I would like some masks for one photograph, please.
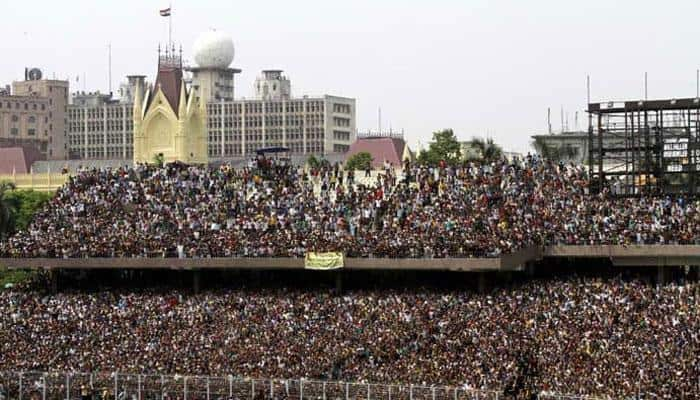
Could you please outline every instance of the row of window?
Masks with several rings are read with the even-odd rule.
[[[351,112],[351,106],[347,104],[340,104],[334,103],[333,106],[333,112],[335,113],[339,113],[350,114]]]
[[[38,132],[36,128],[28,128],[25,132],[25,136],[37,136],[37,132]],[[16,127],[11,127],[9,132],[11,136],[20,136],[20,129]],[[44,129],[44,137],[48,136],[48,131]]]
[[[333,120],[334,120],[334,124],[335,126],[344,127],[350,127],[351,125],[351,120],[348,118],[334,117]]]
[[[222,149],[222,145],[212,145],[210,144],[208,148],[208,156],[213,157],[242,156],[242,146],[237,144],[225,144]],[[323,152],[323,142],[315,142],[307,144],[305,152],[303,143],[298,143],[286,144],[292,154],[317,153]],[[246,146],[246,154],[253,154],[264,145],[260,144],[251,144],[250,146]],[[333,147],[335,152],[341,152],[346,151],[349,146],[343,145],[337,145]],[[281,146],[283,142],[272,142],[264,144],[267,146]]]
[[[108,120],[105,128],[104,122],[100,121],[88,121],[87,123],[83,123],[71,121],[68,125],[68,129],[69,133],[82,133],[86,131],[89,132],[120,132],[124,131],[133,132],[133,121],[127,121],[125,125],[123,121],[118,121]]]
[[[333,130],[333,139],[336,140],[348,141],[350,140],[351,132]]]
[[[20,103],[21,102],[16,102],[14,103],[15,107],[13,107],[17,110],[22,109],[21,104],[23,104],[24,111],[25,110],[29,110],[30,108],[30,103],[26,102]],[[34,110],[39,110],[39,108],[43,111],[47,110],[46,109],[46,104],[44,103],[39,104],[35,103],[31,103],[31,109]],[[12,109],[12,102],[8,101],[4,103],[6,109]],[[3,107],[3,103],[4,102],[0,101],[0,109],[4,108]]]
[[[122,119],[125,117],[131,119],[133,114],[131,111],[130,107],[126,107],[130,110],[126,113],[123,107],[95,107],[93,108],[72,108],[68,109],[68,114],[70,118],[77,119],[85,119],[86,117],[89,119],[98,119],[103,120],[105,117],[105,110],[107,119],[114,119],[112,118]]]
[[[293,113],[314,112],[323,113],[325,109],[323,101],[309,101],[305,103],[299,99],[298,101],[282,102],[256,102],[237,104],[227,104],[211,103],[207,105],[207,110],[210,115],[220,115],[223,109],[226,114],[241,114],[244,109],[246,114],[262,114],[263,112],[267,114],[272,113]],[[306,109],[304,106],[306,103]]]
[[[92,159],[98,159],[102,158],[113,159],[119,159],[124,158],[128,159],[133,157],[133,149],[127,148],[125,152],[124,149],[119,147],[120,148],[107,148],[106,153],[104,148],[90,148],[83,151],[79,153],[83,158]]]
[[[25,121],[29,124],[36,124],[37,120],[37,118],[33,115],[29,115]],[[12,115],[10,119],[12,123],[16,123],[20,121],[20,117],[17,115]],[[48,123],[48,117],[44,117],[44,123]]]
[[[335,144],[333,146],[333,152],[338,153],[344,153],[348,151],[350,146],[349,145]]]
[[[130,146],[133,142],[133,135],[107,135],[106,137],[102,135],[88,135],[87,138],[83,135],[69,135],[67,139],[68,145],[72,147],[81,147],[87,145],[102,145],[106,144],[121,145],[125,144]]]
[[[275,139],[288,141],[303,140],[304,138],[300,130],[287,130],[286,135],[280,130],[267,130],[264,136],[266,141]],[[225,133],[222,140],[222,136],[219,132],[213,132],[209,131],[208,137],[210,142],[219,142],[223,141],[228,142],[236,142],[241,141],[242,132],[238,131]],[[309,129],[307,132],[306,139],[310,140],[315,139],[324,139],[324,130],[322,129]],[[247,133],[245,136],[247,140],[262,140],[263,136],[262,132],[256,130]],[[348,135],[348,139],[335,139],[338,140],[350,140]]]

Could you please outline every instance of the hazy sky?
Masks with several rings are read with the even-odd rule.
[[[552,108],[554,128],[560,128],[560,107],[568,112],[570,129],[575,127],[575,111],[579,111],[579,126],[585,127],[586,74],[592,75],[592,101],[643,98],[643,72],[649,72],[649,97],[690,97],[696,94],[696,70],[700,65],[696,39],[700,36],[700,1],[594,0],[576,1],[422,0],[354,0],[350,1],[312,0],[223,1],[219,0],[174,0],[173,5],[173,39],[184,46],[186,58],[192,59],[191,46],[199,33],[212,27],[232,35],[236,48],[234,66],[244,71],[237,79],[237,96],[252,96],[252,83],[261,69],[283,68],[291,79],[295,95],[329,93],[357,98],[359,129],[377,128],[377,108],[382,107],[383,125],[405,130],[409,143],[427,142],[434,130],[450,127],[462,138],[491,135],[508,150],[527,151],[531,134],[546,131],[547,106]],[[79,89],[107,91],[107,43],[112,43],[114,88],[128,74],[155,75],[157,42],[167,42],[167,18],[159,17],[157,9],[167,7],[167,0],[37,0],[22,2],[4,0],[0,2],[0,82],[4,84],[22,77],[24,66],[39,66],[49,77],[70,78],[74,90],[76,75],[80,75]]]

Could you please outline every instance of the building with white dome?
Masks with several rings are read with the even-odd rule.
[[[235,74],[240,73],[241,69],[230,68],[235,56],[234,45],[232,39],[221,31],[211,30],[200,35],[195,42],[193,52],[196,66],[187,69],[192,73],[192,89],[208,101],[234,101],[234,80]]]
[[[206,137],[208,157],[212,161],[250,158],[262,147],[287,147],[293,156],[304,158],[310,155],[323,156],[346,152],[356,139],[356,99],[329,95],[293,97],[291,82],[281,70],[265,70],[256,78],[254,90],[255,97],[251,99],[236,99],[234,77],[242,71],[232,67],[235,54],[234,43],[229,36],[219,30],[210,30],[200,35],[195,42],[192,55],[195,64],[185,69],[193,75],[189,88],[196,102],[206,103]],[[68,152],[72,158],[81,160],[130,159],[134,156],[133,113],[133,97],[127,89],[121,100],[113,100],[109,95],[97,102],[81,104],[75,100],[81,96],[74,96],[73,104],[68,107]],[[142,87],[148,88],[143,77],[139,77]],[[129,86],[133,86],[130,78]]]
[[[199,68],[216,68],[220,69],[229,67],[233,61],[235,52],[233,41],[230,37],[220,31],[210,30],[199,36],[195,42],[193,50],[195,62]]]

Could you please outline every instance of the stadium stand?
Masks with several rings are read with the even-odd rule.
[[[586,173],[582,167],[552,163],[531,156],[519,161],[435,168],[406,165],[401,174],[389,167],[373,181],[364,181],[352,171],[346,172],[337,165],[309,171],[261,159],[260,164],[236,170],[225,165],[213,169],[176,164],[161,168],[148,166],[84,171],[73,177],[37,217],[27,231],[20,232],[0,245],[0,256],[25,258],[152,257],[204,258],[213,257],[303,257],[307,252],[338,251],[350,257],[406,258],[495,257],[535,245],[568,245],[700,244],[699,200],[678,196],[642,196],[627,198],[588,194]]]
[[[136,392],[136,374],[225,377],[292,380],[301,378],[321,382],[356,382],[350,398],[366,398],[367,383],[420,387],[444,385],[462,390],[463,399],[470,390],[496,391],[501,398],[525,398],[524,394],[564,393],[605,398],[632,398],[642,392],[645,398],[691,399],[700,397],[700,314],[698,310],[700,290],[698,283],[679,281],[657,287],[633,278],[565,276],[527,279],[480,294],[465,289],[434,286],[419,288],[357,288],[340,293],[320,288],[294,288],[284,284],[253,288],[239,286],[211,289],[196,295],[169,287],[70,290],[48,296],[41,285],[14,288],[0,293],[0,363],[5,371],[87,371],[113,371],[132,375],[129,391]],[[346,398],[342,387],[327,391],[329,398]],[[64,393],[65,372],[52,389]],[[258,398],[285,398],[279,385],[272,396]],[[372,398],[389,398],[379,393],[380,385],[374,386]],[[440,398],[453,398],[454,392],[438,392]],[[113,394],[114,375],[105,386]],[[190,390],[205,387],[190,380]],[[7,375],[6,387],[18,383]],[[410,398],[406,392],[393,398]],[[102,391],[104,383],[92,385]]]
[[[0,398],[125,398],[378,399],[519,399],[648,398],[691,399],[700,397],[700,285],[674,269],[652,283],[629,276],[523,275],[517,281],[472,291],[444,274],[433,277],[448,283],[384,287],[367,278],[359,287],[326,289],[313,284],[299,288],[280,279],[258,288],[245,278],[190,292],[163,280],[155,285],[120,286],[109,280],[78,289],[70,285],[56,292],[56,270],[35,273],[42,280],[0,290]],[[221,270],[220,259],[297,261],[309,252],[337,251],[349,256],[348,272],[372,270],[374,259],[406,267],[406,259],[449,266],[453,260],[494,259],[494,271],[502,271],[506,259],[521,265],[520,255],[558,257],[557,261],[585,253],[625,265],[662,265],[653,255],[662,253],[667,266],[697,265],[683,260],[697,260],[700,241],[700,200],[679,195],[642,195],[620,199],[607,192],[590,195],[585,168],[528,157],[519,161],[432,168],[406,164],[400,171],[389,166],[377,175],[344,170],[337,164],[308,170],[262,158],[238,169],[225,164],[210,168],[177,164],[78,171],[35,218],[29,228],[0,243],[0,257],[17,267],[48,259],[74,263],[57,268],[85,267],[74,273],[83,278],[89,268],[116,260],[123,268],[93,271],[89,274],[175,274],[181,272],[128,270],[165,261],[171,267],[199,260]]]

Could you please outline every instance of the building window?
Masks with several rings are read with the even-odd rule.
[[[18,135],[18,128],[13,127],[12,129],[11,127],[11,135],[16,136]]]
[[[28,119],[28,123],[32,124],[36,123],[36,117],[34,116],[29,116]]]
[[[13,115],[11,119],[12,119],[12,122],[17,122],[19,121],[19,117],[17,115]]]
[[[35,136],[36,134],[36,130],[32,128],[29,128],[27,132],[28,136]]]

